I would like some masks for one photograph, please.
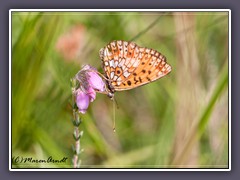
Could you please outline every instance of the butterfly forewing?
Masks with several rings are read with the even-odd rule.
[[[109,43],[106,47],[100,50],[100,57],[103,62],[103,67],[106,76],[109,80],[108,82],[114,90],[118,91],[131,89],[148,83],[156,80],[168,74],[171,70],[171,65],[167,64],[165,56],[155,50],[147,48],[140,47],[132,42],[123,41],[119,40],[120,41],[113,41]]]

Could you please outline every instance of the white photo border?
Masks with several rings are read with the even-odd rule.
[[[231,10],[229,9],[10,9],[9,12],[9,171],[231,171]],[[12,55],[11,48],[12,42],[12,25],[11,27],[12,21],[12,12],[120,12],[118,11],[125,12],[143,12],[147,11],[158,12],[228,12],[228,30],[229,34],[228,38],[229,42],[228,51],[228,69],[229,73],[228,82],[228,136],[228,168],[171,168],[167,169],[155,168],[151,168],[147,169],[143,168],[138,169],[132,168],[81,168],[77,169],[69,168],[23,168],[25,169],[17,168],[12,168],[12,147],[11,140],[12,114],[11,83],[11,77]]]

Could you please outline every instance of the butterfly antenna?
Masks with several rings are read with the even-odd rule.
[[[115,80],[111,80],[105,77],[104,75],[97,71],[92,71],[95,72],[99,75],[104,79],[109,82],[111,82]]]

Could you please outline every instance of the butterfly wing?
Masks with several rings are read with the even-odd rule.
[[[165,56],[155,50],[150,49],[137,46],[136,44],[132,42],[123,41],[114,41],[110,43],[104,48],[100,49],[100,56],[103,62],[103,68],[111,86],[117,91],[126,90],[132,89],[143,85],[156,80],[168,74],[171,70],[171,65],[167,64]]]

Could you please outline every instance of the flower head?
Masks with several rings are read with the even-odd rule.
[[[84,39],[86,35],[84,26],[80,24],[75,24],[77,25],[72,26],[69,30],[60,36],[57,41],[55,47],[58,52],[62,55],[65,60],[70,60],[68,61],[75,60],[78,58],[79,52],[81,52],[81,50],[84,44]]]
[[[80,113],[85,113],[89,105],[89,103],[94,101],[96,97],[96,91],[98,91],[102,92],[106,91],[105,86],[105,84],[102,78],[98,75],[97,70],[89,65],[84,65],[81,70],[76,74],[75,78],[79,81],[80,85],[79,89],[77,89],[76,94],[76,103],[78,107]]]

